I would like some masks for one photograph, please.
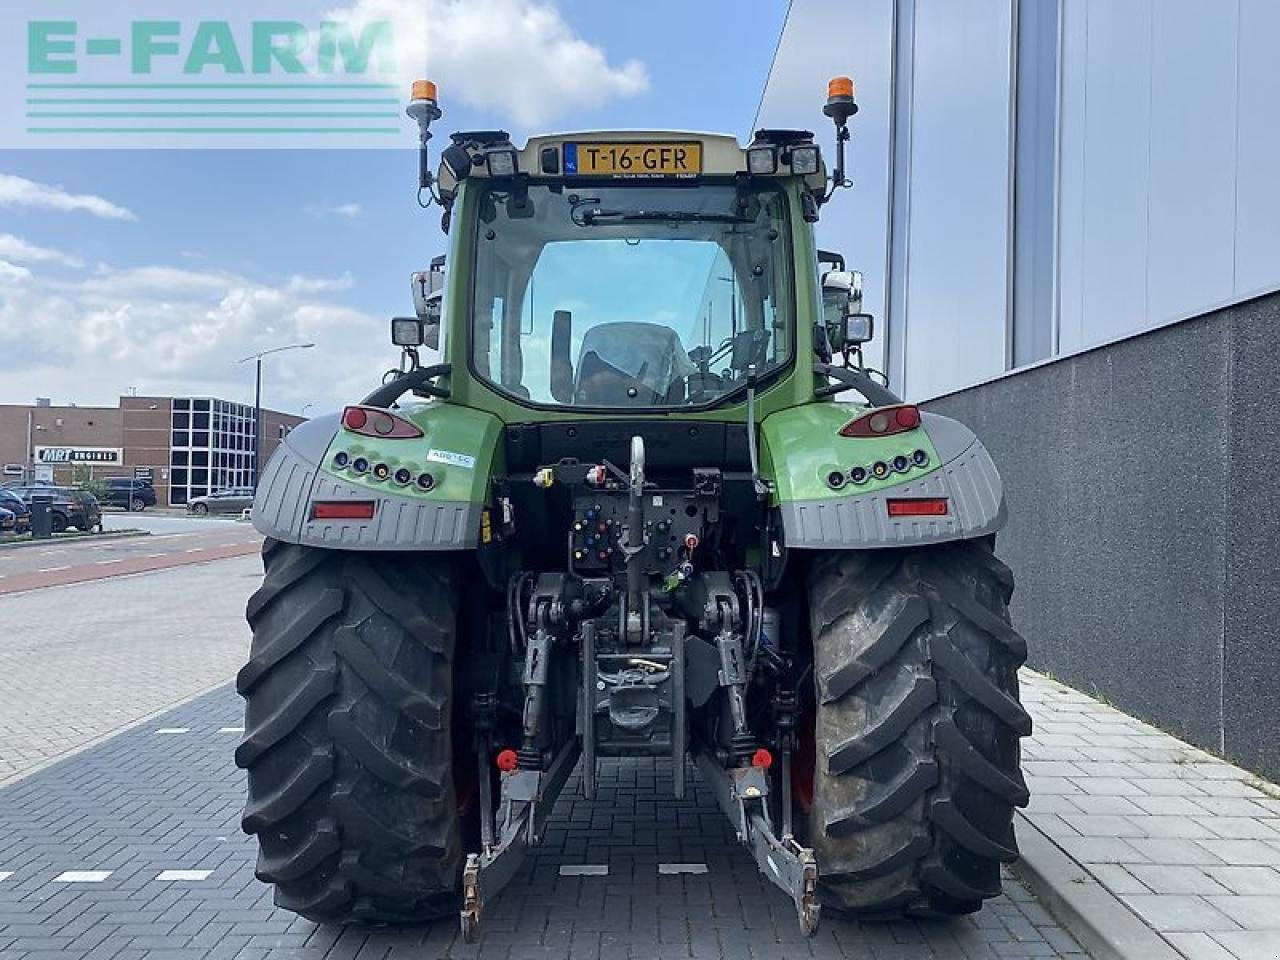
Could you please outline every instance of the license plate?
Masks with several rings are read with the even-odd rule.
[[[702,143],[695,142],[638,143],[566,143],[564,147],[565,171],[567,175],[626,177],[694,177],[702,172]]]

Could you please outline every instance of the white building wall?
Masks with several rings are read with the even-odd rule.
[[[858,81],[861,112],[854,120],[853,171],[858,187],[824,209],[819,241],[844,252],[867,276],[867,307],[884,319],[878,336],[891,347],[887,363],[896,387],[915,399],[930,397],[998,375],[1013,365],[1070,353],[1280,287],[1280,1],[1260,0],[848,0],[795,0],[761,109],[761,125],[815,124],[824,83],[829,75],[849,72]],[[1018,131],[1043,130],[1043,115],[1016,117],[1013,77],[1018,56],[1043,66],[1036,82],[1057,95],[1034,100],[1037,109],[1057,110],[1050,149],[1019,150]],[[1013,235],[1013,158],[1016,154],[1050,185],[1022,197],[1045,210],[1019,209],[1018,224],[1051,222],[1051,256],[1024,257],[1030,239]],[[1051,57],[1029,37],[1018,50],[1018,8],[1034,3],[1036,17],[1057,16]],[[1017,297],[1022,314],[1013,318],[1015,259],[1019,284],[1048,284],[1053,295]]]
[[[1274,159],[1280,147],[1280,63],[1274,52],[1280,39],[1280,4],[1265,0],[1063,0],[1059,200],[1059,353],[1067,353],[1202,312],[1212,307],[1280,286],[1280,196]]]
[[[903,260],[891,264],[891,273],[903,272],[902,301],[892,303],[895,321],[905,310],[903,358],[892,365],[897,386],[910,398],[943,392],[1005,371],[1008,346],[1011,195],[1011,121],[1012,21],[1011,0],[916,0],[910,35],[910,127],[906,158],[899,154],[894,192],[897,203],[909,199]]]

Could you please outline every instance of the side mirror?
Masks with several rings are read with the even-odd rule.
[[[442,271],[434,270],[414,272],[411,276],[411,289],[415,312],[418,317],[427,319],[430,300],[431,296],[442,291],[444,283],[444,275]]]
[[[554,312],[551,334],[550,379],[550,388],[552,395],[559,403],[568,404],[572,402],[574,390],[574,376],[570,354],[572,323],[572,313],[566,310],[558,310]]]
[[[831,270],[822,276],[822,286],[824,321],[832,349],[841,350],[848,344],[861,344],[870,339],[871,317],[862,313],[863,287],[863,277],[859,271]],[[862,316],[868,322],[849,325],[849,319]]]
[[[439,351],[440,345],[442,322],[442,306],[443,290],[439,290],[428,295],[425,307],[425,314],[422,318],[423,330],[423,344],[430,349]]]
[[[422,321],[423,337],[419,345],[423,345],[433,350],[439,350],[442,318],[442,302],[444,282],[443,257],[437,257],[432,262],[430,270],[416,272],[411,275],[411,288],[416,316]]]
[[[828,270],[822,278],[824,304],[844,303],[848,305],[847,313],[855,313],[860,311],[862,303],[863,276],[859,270]]]

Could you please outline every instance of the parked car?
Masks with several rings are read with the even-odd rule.
[[[35,495],[48,495],[52,497],[52,528],[54,532],[62,532],[72,526],[84,532],[101,525],[102,516],[99,502],[92,494],[82,490],[64,487],[37,484],[11,488],[29,507]]]
[[[107,493],[103,505],[116,507],[135,512],[139,512],[156,505],[157,497],[151,480],[139,478],[123,477],[106,477],[103,482]]]
[[[15,532],[20,533],[28,532],[30,525],[30,509],[18,494],[4,487],[0,492],[0,507],[15,515]]]
[[[238,513],[251,507],[253,502],[253,488],[238,487],[216,491],[204,496],[192,498],[188,504],[188,512],[201,515],[223,513]]]
[[[0,533],[12,533],[16,531],[16,517],[14,513],[6,508],[0,506]]]

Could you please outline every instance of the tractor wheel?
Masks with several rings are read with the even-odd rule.
[[[451,695],[457,588],[448,557],[321,550],[267,540],[263,547],[265,582],[249,601],[247,615],[253,634],[250,660],[237,676],[237,688],[246,701],[246,734],[235,755],[237,765],[248,770],[248,797],[241,826],[259,839],[258,879],[275,885],[275,904],[320,923],[420,921],[456,912],[462,854],[451,764]]]
[[[836,912],[903,910],[914,915],[961,914],[977,911],[984,900],[1001,893],[1000,863],[1017,859],[1012,808],[1027,805],[1028,792],[1020,770],[1020,738],[1031,732],[1031,719],[1019,702],[1017,670],[1026,658],[1026,643],[1011,627],[1007,607],[1013,584],[1009,569],[994,556],[992,539],[914,549],[828,554],[815,563],[810,582],[810,615],[815,661],[815,763],[808,836],[818,859],[821,901]]]

